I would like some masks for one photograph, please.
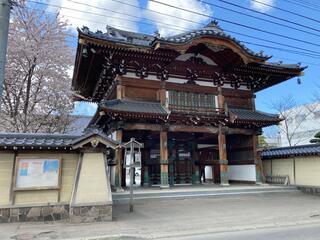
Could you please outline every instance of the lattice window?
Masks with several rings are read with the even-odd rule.
[[[176,110],[188,110],[197,111],[203,109],[212,109],[216,108],[216,102],[215,100],[216,96],[212,94],[200,93],[185,92],[177,91],[170,90],[168,94],[169,100],[168,98],[169,106],[170,106]]]

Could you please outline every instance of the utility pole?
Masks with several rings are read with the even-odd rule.
[[[10,0],[0,0],[0,111],[1,109],[1,104],[2,100],[3,88],[5,73],[5,69],[6,55],[7,49],[8,33],[10,16],[11,2]]]

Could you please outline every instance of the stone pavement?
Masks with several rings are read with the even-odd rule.
[[[215,197],[189,198],[182,198],[170,200],[166,199],[142,199],[136,202],[135,206],[134,213],[129,213],[127,204],[118,203],[114,207],[114,222],[82,224],[73,224],[61,222],[53,223],[34,223],[0,224],[0,240],[13,239],[21,240],[38,239],[142,239],[178,238],[183,239],[183,236],[188,236],[192,235],[236,231],[242,231],[252,229],[274,228],[284,226],[300,226],[310,224],[320,224],[320,210],[319,197],[310,195],[306,195],[297,191],[288,191],[286,192],[276,192],[249,194],[231,195]]]

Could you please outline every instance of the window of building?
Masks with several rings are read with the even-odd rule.
[[[212,109],[216,108],[216,96],[212,94],[200,93],[185,92],[177,91],[170,90],[169,92],[168,90],[168,100],[169,108],[173,108],[175,110],[195,110],[208,109]]]

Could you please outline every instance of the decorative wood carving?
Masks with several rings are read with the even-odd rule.
[[[224,74],[222,73],[214,72],[213,78],[213,82],[215,86],[223,86],[226,80],[226,78]]]
[[[146,66],[142,66],[141,68],[136,69],[136,76],[137,76],[143,79],[144,77],[145,79],[148,75],[148,70]]]
[[[126,74],[127,72],[126,67],[126,63],[124,59],[121,59],[118,65],[117,66],[117,74],[122,75]]]
[[[161,68],[157,73],[157,78],[163,81],[167,80],[169,77],[169,71],[165,68]]]
[[[196,82],[195,82],[198,78],[198,72],[197,70],[193,70],[188,68],[186,70],[187,74],[186,72],[186,78],[188,79],[187,84],[196,84]]]
[[[231,74],[231,87],[235,87],[233,88],[238,89],[241,85],[241,78],[240,78],[236,75],[235,74]]]

